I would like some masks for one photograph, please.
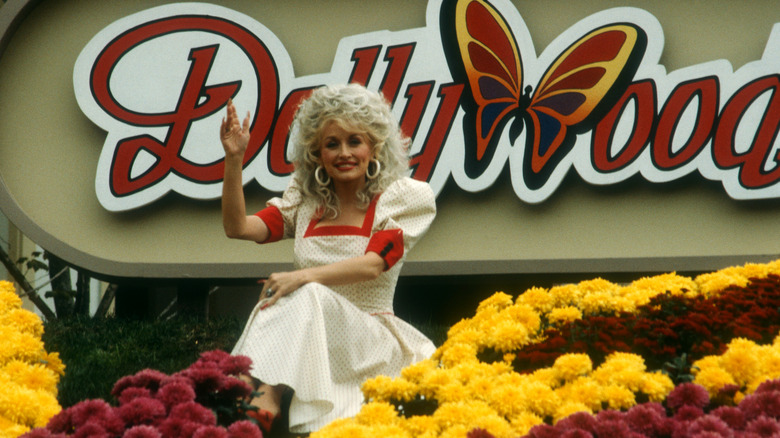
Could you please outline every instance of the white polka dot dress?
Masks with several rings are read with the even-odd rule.
[[[397,376],[403,368],[430,356],[436,350],[431,341],[409,324],[393,315],[393,297],[400,269],[409,250],[427,230],[436,213],[434,194],[426,183],[405,178],[395,182],[371,203],[362,227],[342,226],[315,227],[318,220],[318,209],[315,201],[302,197],[294,180],[282,197],[269,200],[269,207],[258,213],[271,230],[271,240],[294,236],[295,265],[297,269],[328,264],[374,251],[384,258],[389,269],[374,280],[332,287],[309,283],[264,310],[254,309],[232,353],[249,356],[253,361],[252,376],[270,385],[285,384],[294,390],[289,416],[291,432],[312,432],[336,419],[356,415],[363,401],[360,385],[367,379],[379,375]]]

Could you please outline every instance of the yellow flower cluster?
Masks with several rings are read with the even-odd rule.
[[[33,313],[21,308],[21,301],[10,281],[0,281],[0,438],[19,436],[32,428],[45,426],[49,419],[62,409],[56,399],[58,379],[64,372],[64,366],[57,353],[47,353],[41,340],[43,326],[39,317]]]
[[[431,358],[405,368],[398,379],[382,376],[366,381],[362,387],[367,403],[355,418],[339,420],[312,434],[312,438],[348,437],[464,437],[473,428],[483,428],[498,438],[524,435],[534,426],[548,419],[556,421],[578,411],[595,412],[604,408],[627,409],[636,404],[636,394],[643,393],[652,401],[663,401],[675,386],[667,376],[657,372],[647,372],[642,357],[628,353],[613,353],[595,370],[588,355],[569,354],[559,357],[552,367],[540,369],[531,374],[519,374],[512,369],[513,352],[543,340],[542,334],[547,327],[574,321],[586,315],[632,312],[660,294],[710,297],[730,285],[745,286],[750,278],[763,278],[772,273],[780,273],[780,261],[762,265],[750,264],[701,275],[693,279],[672,273],[642,278],[624,287],[599,278],[550,288],[531,288],[515,299],[500,291],[479,304],[475,317],[462,320],[450,328],[447,339]],[[739,342],[732,343],[733,353],[697,362],[700,371],[696,379],[709,389],[722,387],[724,383],[736,383],[751,389],[770,376],[780,376],[780,339],[771,355],[767,352],[746,354],[746,346]],[[420,399],[437,400],[438,406],[432,414],[404,417],[397,414],[391,402],[412,403]],[[487,363],[479,360],[478,355],[487,349],[503,354],[503,360]]]
[[[736,405],[748,394],[753,393],[762,382],[773,379],[780,378],[780,334],[774,340],[772,345],[759,345],[749,340],[742,338],[735,339],[730,342],[726,352],[720,356],[707,356],[693,363],[693,371],[695,375],[694,383],[700,384],[708,390],[710,397],[724,399],[725,395],[719,392],[727,385],[734,385],[739,389],[732,397],[731,401]]]

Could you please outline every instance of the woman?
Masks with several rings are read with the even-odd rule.
[[[293,391],[289,415],[290,431],[311,432],[338,418],[352,416],[358,412],[363,399],[360,386],[365,379],[379,375],[397,376],[402,368],[430,356],[435,349],[430,340],[392,313],[394,290],[405,254],[427,230],[435,215],[435,197],[427,184],[408,178],[407,139],[403,137],[386,101],[379,95],[356,84],[318,88],[299,107],[291,129],[295,168],[293,179],[281,198],[270,199],[267,207],[254,215],[246,215],[241,176],[243,158],[249,138],[249,115],[241,123],[231,101],[221,127],[221,140],[226,153],[222,203],[224,228],[228,237],[264,243],[294,237],[295,271],[273,273],[264,281],[260,299],[232,353],[249,356],[253,361],[252,377],[262,395],[252,401],[265,428],[279,412],[283,391]]]

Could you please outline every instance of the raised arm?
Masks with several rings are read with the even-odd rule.
[[[250,136],[249,129],[250,118],[248,113],[242,124],[239,119],[234,105],[230,99],[227,106],[227,115],[222,121],[220,128],[220,139],[226,155],[222,195],[222,209],[223,225],[226,235],[231,238],[262,242],[268,239],[269,231],[265,223],[258,216],[247,216],[243,189],[242,174],[243,162]]]

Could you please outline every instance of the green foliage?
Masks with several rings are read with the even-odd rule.
[[[98,398],[108,401],[114,401],[110,393],[115,382],[121,377],[134,374],[143,369],[150,368],[169,374],[185,369],[196,360],[201,352],[218,349],[230,352],[243,327],[243,323],[234,318],[212,319],[208,321],[189,320],[178,318],[165,321],[126,320],[114,318],[92,319],[85,317],[76,317],[65,320],[54,320],[46,323],[43,340],[49,352],[58,352],[66,367],[65,373],[60,382],[58,399],[63,407],[69,407],[83,400]]]

